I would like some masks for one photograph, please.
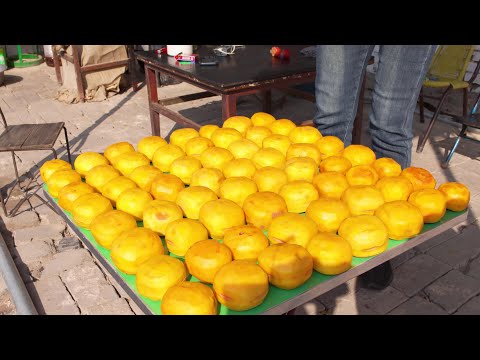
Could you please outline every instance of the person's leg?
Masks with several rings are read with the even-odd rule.
[[[397,161],[403,168],[410,166],[412,141],[412,124],[414,112],[421,87],[435,50],[436,46],[430,45],[384,46],[380,46],[378,68],[375,77],[375,83],[373,91],[372,108],[370,115],[370,131],[372,138],[372,147],[378,158],[385,157],[390,157]],[[386,288],[393,279],[393,270],[389,261],[360,276],[363,285],[369,288],[379,290]]]
[[[379,58],[372,98],[372,110],[370,114],[370,131],[372,139],[372,148],[378,157],[390,157],[397,161],[403,168],[410,166],[413,133],[412,128],[413,116],[420,90],[436,48],[436,45],[381,45],[379,51]]]
[[[353,122],[356,114],[362,77],[374,47],[373,45],[317,45],[315,95],[316,93],[316,113],[314,119],[314,124],[323,135],[331,135],[339,137],[347,145],[351,144]]]

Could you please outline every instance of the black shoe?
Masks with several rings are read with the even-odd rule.
[[[378,290],[382,290],[389,286],[393,279],[393,270],[391,265],[389,261],[382,264],[359,276],[362,286],[369,289]]]

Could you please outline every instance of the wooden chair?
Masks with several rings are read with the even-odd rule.
[[[469,81],[465,81],[464,79],[467,68],[472,58],[474,49],[474,45],[440,45],[433,58],[419,96],[420,114],[420,122],[424,123],[424,107],[428,107],[424,103],[424,98],[432,98],[439,101],[436,107],[431,105],[428,106],[434,113],[426,130],[422,136],[420,136],[416,152],[421,154],[441,110],[441,108],[447,95],[452,91],[459,90],[463,90],[463,118],[468,117],[468,95],[473,83],[479,72],[480,68],[480,61],[477,65]],[[433,96],[428,96],[423,94],[423,87],[438,88],[446,88],[440,98]],[[458,117],[458,114],[450,114],[442,111],[443,114]]]
[[[54,146],[63,128],[65,136],[68,159],[72,165],[67,132],[63,122],[40,124],[32,124],[8,125],[2,110],[0,106],[0,114],[5,131],[0,134],[0,152],[11,152],[16,178],[13,185],[7,193],[5,198],[0,188],[0,200],[5,216],[9,217],[14,216],[25,201],[29,202],[31,208],[33,208],[29,200],[33,195],[46,204],[51,207],[45,200],[36,193],[42,185],[34,185],[32,189],[30,186],[38,175],[31,177],[28,181],[26,186],[22,187],[15,158],[15,152],[22,151],[29,151],[48,150],[52,151],[55,158],[57,158],[57,153]],[[22,200],[8,213],[6,205],[13,191],[17,185],[24,194]]]
[[[134,91],[138,91],[138,82],[136,72],[135,55],[133,45],[127,45],[127,49],[128,59],[83,66],[81,65],[80,50],[80,45],[70,45],[72,48],[72,57],[64,52],[57,53],[54,45],[53,50],[53,58],[58,84],[63,84],[60,67],[61,66],[60,57],[74,65],[78,96],[81,102],[85,102],[85,90],[82,78],[82,74],[89,72],[104,70],[124,66],[128,66],[131,84]]]

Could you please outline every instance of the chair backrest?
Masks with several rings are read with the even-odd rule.
[[[474,45],[440,45],[435,53],[428,71],[428,77],[433,77],[463,81],[469,63],[473,55]]]

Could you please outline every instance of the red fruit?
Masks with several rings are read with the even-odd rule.
[[[270,51],[271,55],[274,57],[279,57],[281,52],[281,48],[277,47],[272,47]]]
[[[280,58],[283,59],[289,59],[290,57],[290,53],[288,49],[284,49],[281,51]]]

